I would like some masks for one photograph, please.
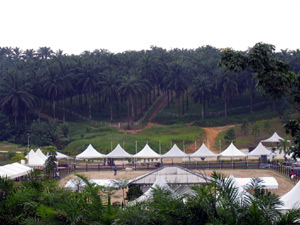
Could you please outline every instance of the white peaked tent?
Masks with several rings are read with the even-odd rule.
[[[261,157],[263,155],[267,155],[269,157],[272,152],[270,151],[260,142],[257,147],[248,154],[248,156],[259,157]]]
[[[279,207],[279,209],[286,210],[292,209],[295,208],[299,208],[300,206],[300,194],[299,196],[300,188],[300,182],[298,182],[289,192],[282,196],[281,197],[280,199],[283,203],[283,205]]]
[[[27,165],[31,167],[40,167],[44,166],[45,162],[45,160],[44,160],[37,155],[33,150],[33,148],[26,157],[28,160]]]
[[[270,138],[260,141],[263,142],[268,142],[279,143],[281,139],[282,140],[285,140],[283,138],[279,136],[275,131],[274,133]]]
[[[236,158],[242,157],[246,157],[246,154],[245,154],[236,148],[232,142],[223,152],[221,152],[219,156],[225,157]]]
[[[120,145],[121,144],[118,144],[115,149],[108,154],[107,153],[106,158],[120,158],[118,159],[125,158],[132,158],[132,155],[126,152]]]
[[[160,188],[164,190],[167,190],[173,192],[172,190],[167,183],[163,177],[159,176],[156,179],[156,180],[152,186],[142,195],[140,197],[133,201],[129,202],[128,203],[129,206],[137,204],[137,203],[146,201],[150,198],[152,197],[153,193],[153,189],[156,188]]]
[[[101,158],[105,158],[105,155],[102,154],[95,150],[93,146],[90,143],[89,146],[81,153],[76,156],[77,159],[88,159]]]
[[[42,151],[38,148],[36,152],[35,153],[42,159],[46,161],[48,157],[45,155],[44,155]]]
[[[183,158],[188,156],[188,155],[184,153],[184,152],[180,150],[176,144],[173,145],[173,146],[168,152],[161,156],[163,158]]]
[[[59,159],[69,159],[70,157],[57,151],[56,150],[56,155],[57,153],[56,158]],[[47,152],[47,158],[48,156],[49,152],[48,154]]]
[[[136,154],[132,156],[135,158],[160,158],[160,155],[153,150],[152,150],[148,144],[146,144],[143,149],[139,152]]]
[[[70,157],[66,155],[59,152],[55,152],[57,153],[56,158],[59,159],[67,159]]]
[[[203,143],[199,149],[193,153],[188,156],[193,157],[206,158],[213,157],[218,157],[219,155],[212,152],[208,149],[204,143]]]

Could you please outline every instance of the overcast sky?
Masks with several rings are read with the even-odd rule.
[[[19,47],[23,49],[37,49],[45,46],[50,47],[55,51],[60,49],[69,54],[79,54],[86,50],[92,51],[96,49],[106,49],[112,52],[122,52],[128,50],[136,50],[149,49],[151,45],[162,47],[166,49],[179,48],[193,49],[205,45],[209,45],[219,48],[231,47],[236,50],[245,50],[258,42],[263,42],[275,45],[278,52],[281,48],[294,50],[300,48],[300,0],[294,0],[203,0],[121,0],[15,0],[0,0],[0,30],[0,47]]]

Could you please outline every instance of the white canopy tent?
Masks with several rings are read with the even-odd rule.
[[[188,155],[179,149],[177,145],[175,143],[173,146],[168,152],[161,156],[163,158],[181,158],[188,157]]]
[[[42,159],[46,161],[48,157],[38,148],[36,152],[35,153]]]
[[[57,151],[56,150],[56,155],[57,153],[56,158],[59,159],[69,159],[70,157],[64,154]],[[47,158],[48,156],[49,152],[48,154],[47,152]]]
[[[105,158],[120,158],[118,159],[127,158],[132,158],[132,155],[126,152],[120,145],[121,144],[118,144],[115,149],[108,154],[107,154]]]
[[[274,133],[270,138],[263,140],[261,140],[261,142],[265,142],[278,143],[281,141],[279,140],[285,140],[283,138],[279,136],[275,131]]]
[[[252,150],[249,154],[248,152],[248,156],[257,157],[261,157],[263,155],[267,155],[269,158],[272,153],[270,150],[269,150],[260,142],[254,150]]]
[[[279,185],[275,178],[273,177],[259,177],[262,181],[262,183],[261,183],[264,187],[266,189],[278,189]],[[246,188],[246,186],[250,184],[252,178],[235,178],[237,182],[241,187]]]
[[[246,157],[246,154],[245,154],[236,148],[232,142],[223,152],[221,152],[219,156],[233,158],[237,158]]]
[[[70,189],[74,191],[79,190],[83,190],[86,186],[86,184],[80,179],[71,179],[66,183],[65,188],[66,188]],[[109,187],[118,188],[118,186],[116,184],[116,180],[112,179],[90,179],[89,182],[100,186]]]
[[[94,148],[90,143],[89,146],[81,153],[76,156],[76,159],[90,159],[101,158],[105,158],[105,155],[100,153],[95,149]]]
[[[190,157],[207,158],[214,157],[218,157],[219,155],[212,152],[208,149],[204,143],[203,143],[199,149],[193,153],[189,155]]]
[[[298,182],[290,191],[285,194],[286,195],[281,196],[280,200],[284,203],[283,204],[279,209],[284,210],[289,210],[295,208],[299,208],[300,206],[300,194],[299,196],[300,188],[300,182]]]
[[[26,155],[27,161],[28,159],[27,165],[31,167],[43,167],[45,163],[45,160],[41,158],[35,153],[33,149],[31,149],[31,150],[27,156]]]
[[[33,170],[29,167],[25,166],[18,163],[12,163],[14,164],[9,164],[4,166],[0,166],[0,176],[2,177],[6,177],[10,179],[14,179],[23,176],[27,175]]]
[[[69,159],[70,157],[62,153],[58,152],[55,153],[57,153],[56,158],[59,159]]]
[[[160,158],[161,156],[153,150],[151,148],[148,144],[146,144],[143,149],[139,152],[136,154],[132,156],[135,158]]]
[[[159,176],[157,176],[156,180],[150,188],[142,195],[138,198],[130,202],[128,202],[128,205],[131,206],[137,204],[137,203],[146,201],[151,198],[152,198],[153,194],[153,189],[158,188],[159,188],[170,191],[173,193],[172,189],[169,186],[163,177]]]

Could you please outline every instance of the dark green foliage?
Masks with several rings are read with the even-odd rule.
[[[235,132],[234,128],[230,128],[225,134],[224,139],[225,139],[227,144],[231,144],[229,143],[234,142],[235,138],[236,140]]]
[[[243,120],[241,127],[241,129],[244,134],[244,135],[248,135],[249,129],[249,122],[247,120]]]
[[[55,177],[55,174],[57,170],[57,157],[56,159],[57,152],[56,154],[57,148],[52,146],[49,146],[44,148],[46,149],[44,150],[48,151],[48,157],[46,161],[45,160],[45,165],[44,172],[45,176],[49,179],[50,178]]]
[[[30,128],[32,132],[30,137],[31,143],[34,145],[41,146],[56,145],[58,148],[59,146],[58,127],[58,126],[55,121],[47,120],[49,121],[43,122],[33,122],[33,123]]]
[[[0,128],[1,126],[0,133],[0,140],[3,141],[8,140],[12,134],[12,129],[8,116],[7,116],[1,112],[0,113]]]
[[[253,126],[252,129],[251,135],[252,133],[252,135],[255,139],[255,141],[260,134],[260,130],[261,131],[259,126],[257,124]]]
[[[143,194],[142,190],[141,190],[139,185],[129,185],[127,195],[127,200],[130,201],[131,201],[137,198]]]

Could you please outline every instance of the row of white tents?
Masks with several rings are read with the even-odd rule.
[[[40,149],[37,149],[36,152],[32,149],[31,150],[26,157],[27,159],[27,165],[31,167],[40,167],[44,166],[45,163],[48,157],[48,156],[43,153]],[[57,152],[56,158],[59,159],[66,159],[70,158],[70,157],[64,154]],[[23,164],[26,164],[24,163],[26,162],[22,161]]]
[[[137,153],[133,155],[127,152],[118,144],[115,149],[110,152],[110,153],[106,155],[98,152],[91,144],[81,153],[76,156],[77,159],[86,159],[113,158],[111,159],[118,158],[142,158],[146,159],[153,158],[183,158],[187,157],[198,158],[224,157],[233,158],[240,158],[249,156],[252,157],[258,157],[265,156],[272,157],[272,152],[265,147],[261,142],[272,142],[277,143],[284,139],[279,136],[276,132],[269,138],[261,141],[255,149],[248,154],[244,153],[235,147],[232,142],[224,151],[219,154],[216,154],[209,150],[203,142],[202,146],[198,150],[191,154],[187,154],[181,150],[179,148],[175,143],[170,150],[166,153],[161,155],[156,153],[147,143],[142,150]]]
[[[99,153],[91,144],[83,152],[76,156],[77,159],[86,159],[109,158],[141,158],[145,159],[154,158],[183,158],[187,157],[198,158],[226,157],[231,158],[238,158],[250,156],[253,157],[260,157],[264,155],[270,156],[273,153],[269,150],[260,142],[256,148],[248,154],[243,153],[243,152],[236,148],[234,144],[232,143],[222,152],[220,154],[216,154],[211,151],[207,147],[204,142],[198,150],[191,154],[187,154],[184,152],[175,144],[173,146],[167,153],[161,155],[156,153],[147,143],[141,151],[133,155],[128,153],[118,144],[115,149],[108,154],[107,155]]]

